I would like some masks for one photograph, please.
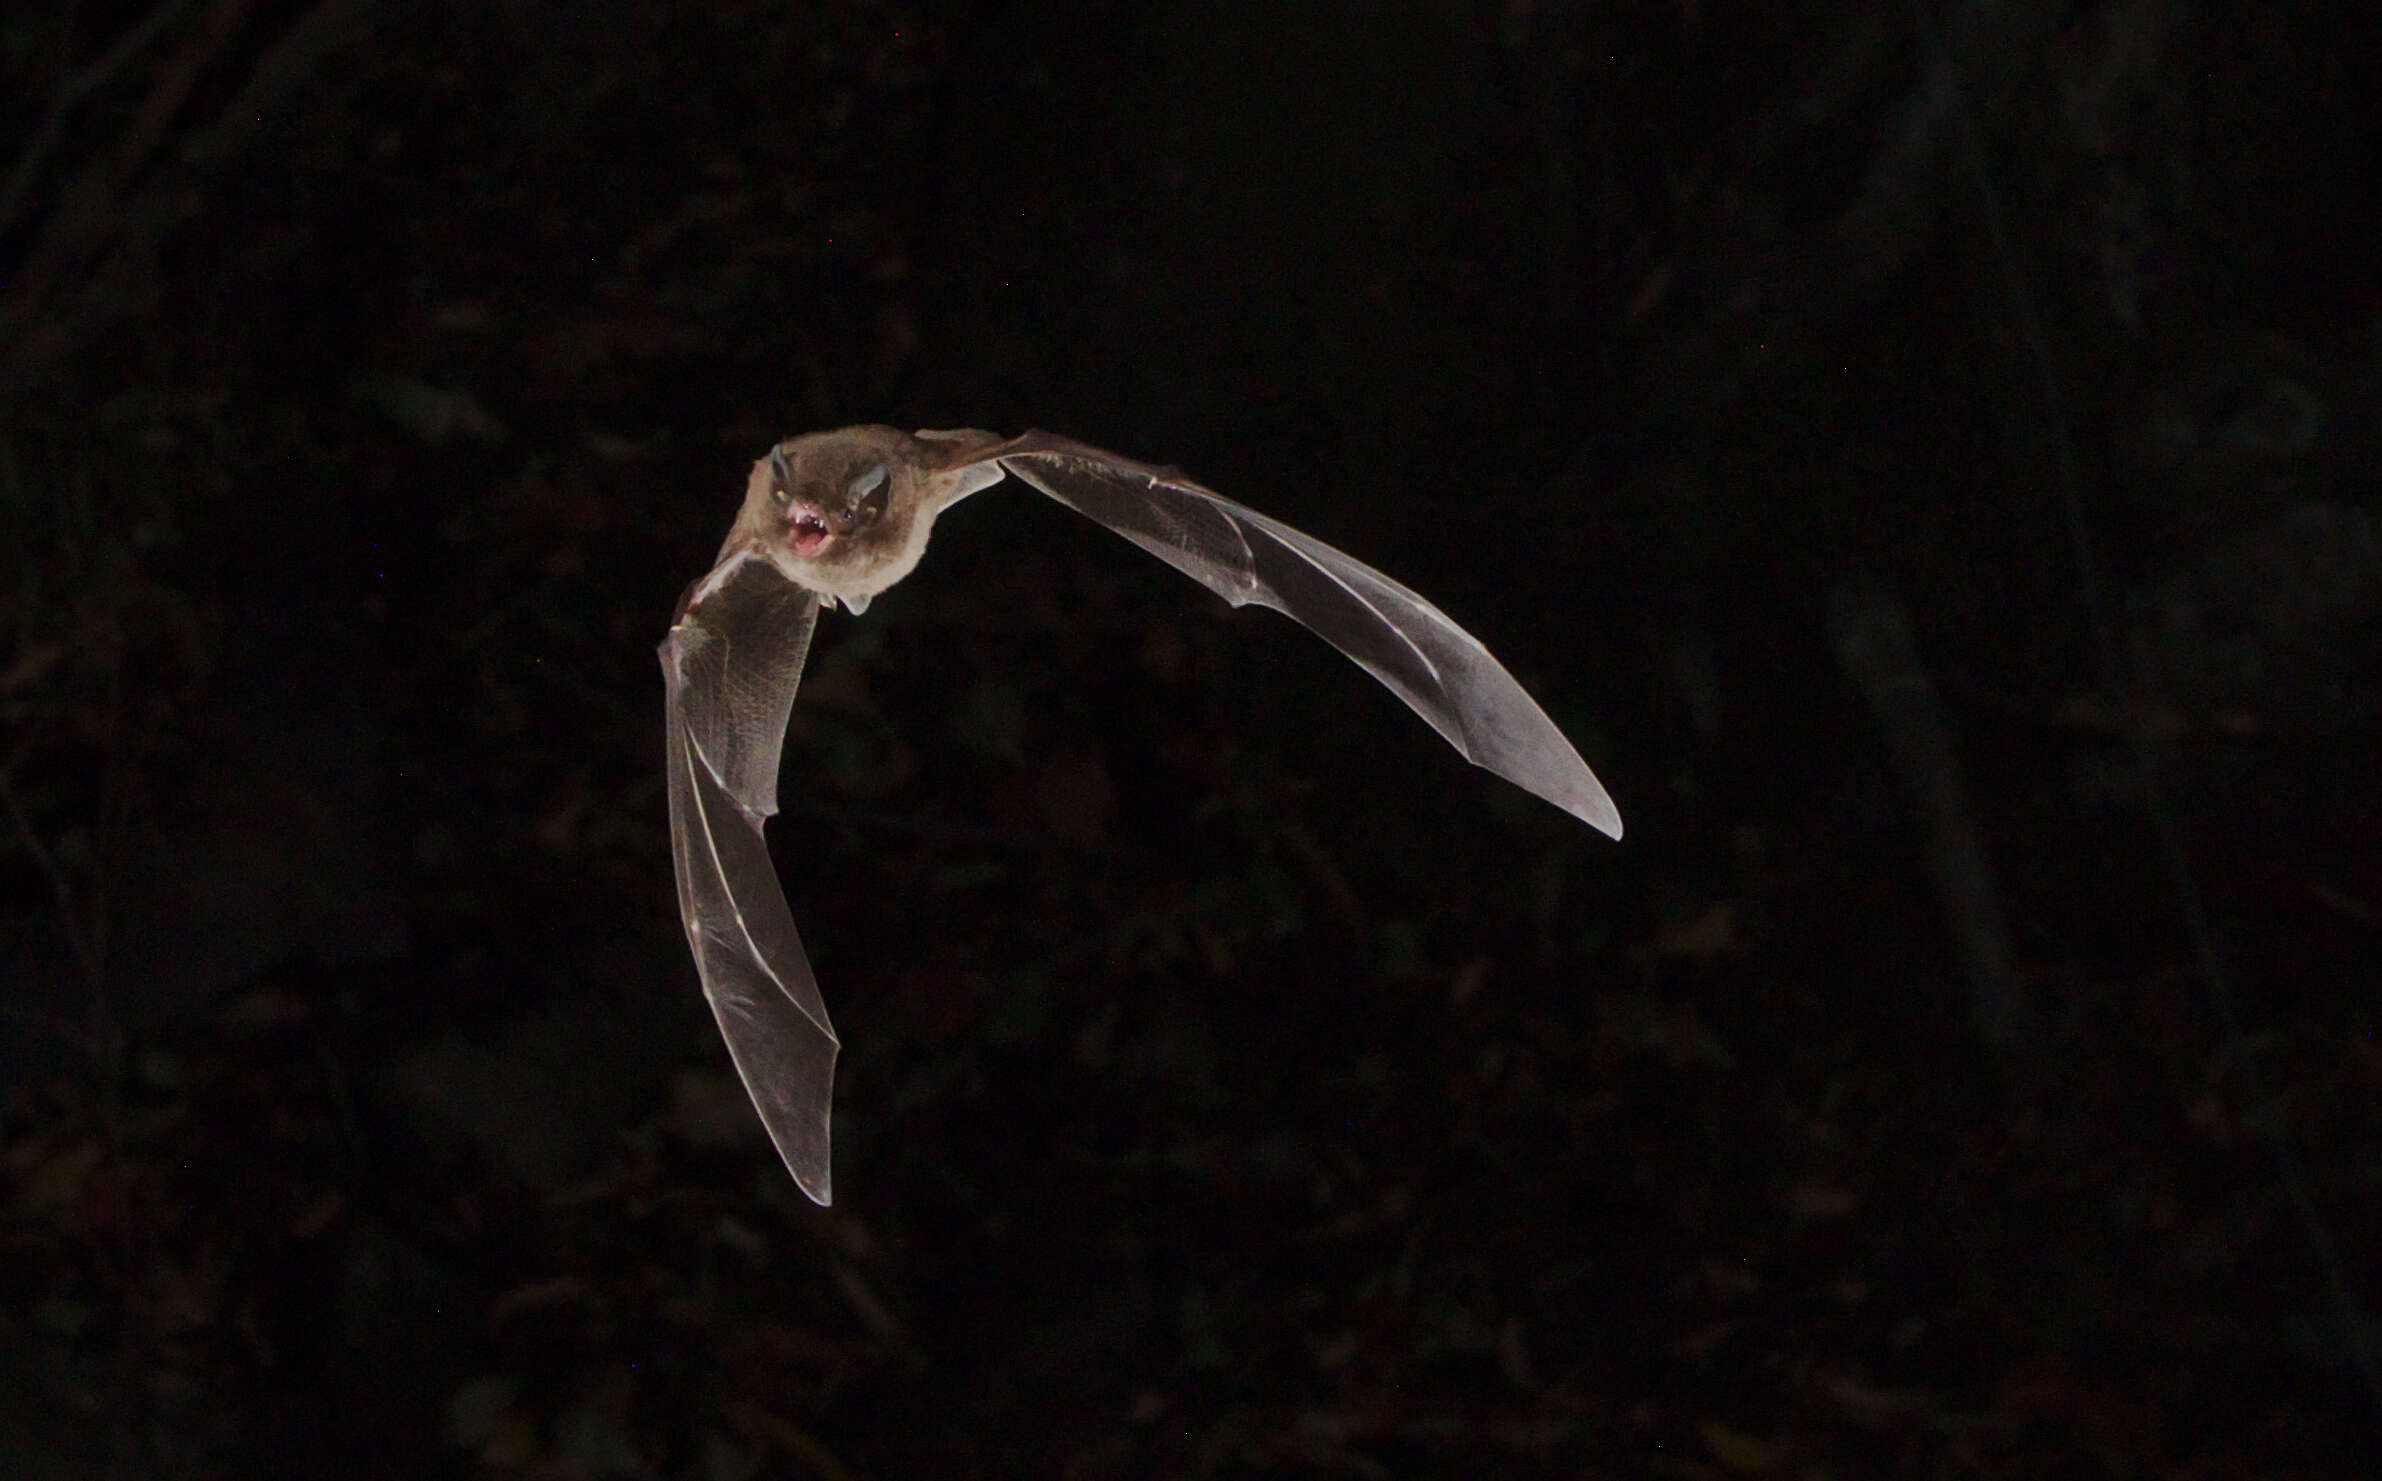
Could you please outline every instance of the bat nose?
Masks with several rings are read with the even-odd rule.
[[[885,502],[880,491],[846,502],[821,502],[797,497],[788,508],[788,523],[797,534],[810,533],[843,537],[877,522],[884,512]]]

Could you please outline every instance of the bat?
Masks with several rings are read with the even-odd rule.
[[[917,431],[864,425],[785,440],[752,468],[743,505],[712,569],[686,590],[659,655],[665,673],[669,820],[680,909],[703,987],[742,1081],[796,1184],[822,1206],[831,1202],[829,1129],[833,1072],[839,1046],[761,834],[776,809],[781,746],[819,609],[840,603],[854,614],[916,567],[937,518],[956,502],[1010,476],[1097,521],[1238,606],[1256,603],[1293,617],[1373,674],[1467,758],[1618,840],[1622,821],[1608,793],[1552,721],[1478,641],[1414,592],[1338,550],[1164,469],[1037,430],[1011,439],[973,430]]]

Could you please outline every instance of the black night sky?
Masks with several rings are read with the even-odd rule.
[[[1008,1477],[2330,1478],[2369,1475],[2382,1446],[2382,590],[2382,9],[2107,0],[1613,0],[1050,1],[37,0],[0,17],[0,1463],[7,1477],[1003,1478]],[[1470,766],[1358,669],[1275,614],[1228,607],[1078,516],[1011,484],[952,511],[919,572],[859,616],[824,616],[788,741],[771,846],[841,1036],[832,1210],[804,1201],[761,1134],[701,997],[671,882],[656,644],[775,439],[860,422],[1058,431],[1190,474],[1411,584],[1486,641],[1596,765],[1629,823],[1619,844]]]

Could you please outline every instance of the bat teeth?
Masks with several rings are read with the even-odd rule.
[[[823,511],[812,505],[798,504],[789,525],[790,544],[797,555],[808,557],[813,555],[831,539],[834,533]]]

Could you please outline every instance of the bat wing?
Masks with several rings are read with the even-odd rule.
[[[668,792],[671,837],[682,916],[701,981],[740,1076],[782,1158],[802,1190],[821,1205],[830,1203],[829,1126],[834,1065],[839,1048],[762,836],[763,823],[776,811],[776,777],[786,725],[817,615],[817,599],[756,556],[738,551],[689,590],[660,653],[666,681]]]
[[[1621,837],[1622,821],[1607,792],[1558,728],[1482,644],[1416,593],[1336,549],[1200,486],[1172,470],[1136,462],[1049,433],[1032,432],[992,447],[966,441],[983,434],[943,434],[971,465],[997,461],[1005,471],[1120,534],[1238,606],[1253,603],[1276,609],[1306,626],[1377,677],[1472,762],[1528,790],[1612,837]]]

